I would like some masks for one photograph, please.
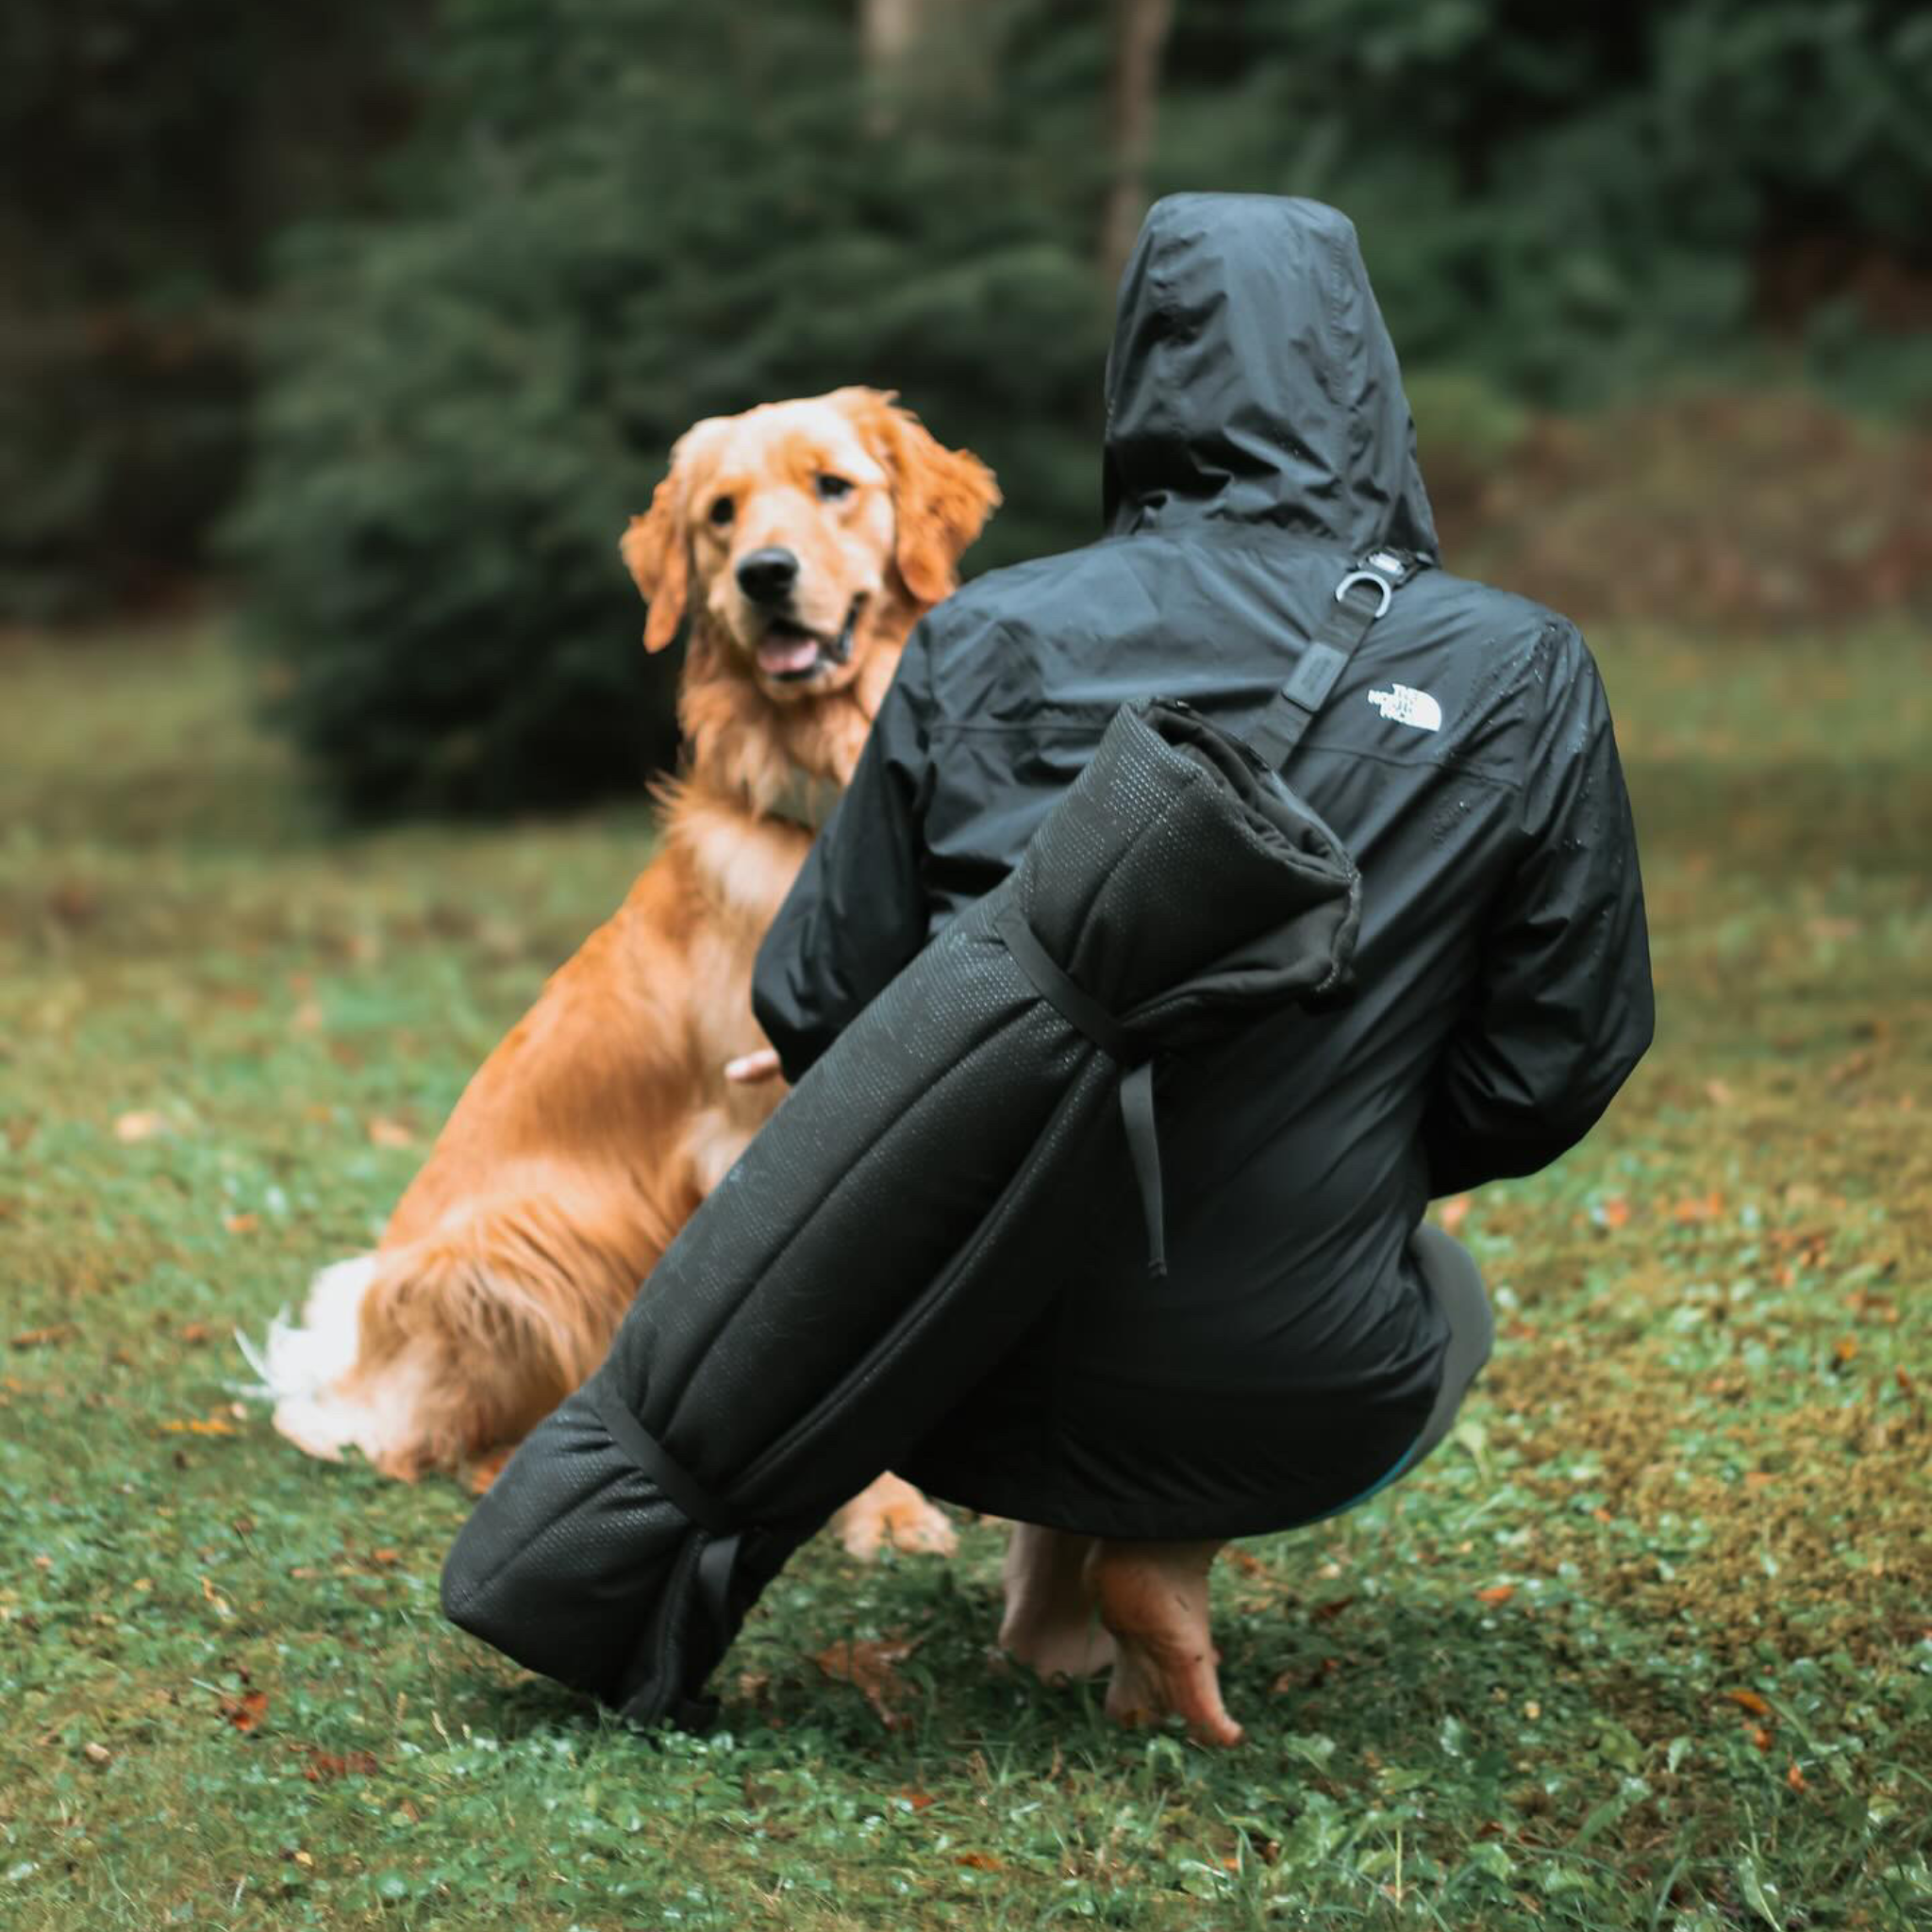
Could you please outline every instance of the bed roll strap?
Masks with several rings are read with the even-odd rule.
[[[1053,958],[1033,932],[1015,900],[1002,908],[995,927],[1012,958],[1034,987],[1077,1030],[1118,1064],[1122,1071],[1119,1090],[1122,1118],[1145,1224],[1149,1274],[1158,1277],[1167,1274],[1162,1187],[1153,1086],[1153,1061],[1145,1047]]]

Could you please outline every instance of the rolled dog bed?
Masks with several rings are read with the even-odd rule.
[[[910,1451],[1025,1332],[1056,1288],[1056,1255],[1083,1237],[1080,1176],[1120,1144],[1095,1128],[1119,1107],[1147,1217],[1150,1266],[1162,1266],[1152,1058],[1232,1031],[1271,1007],[1335,998],[1345,987],[1359,913],[1357,874],[1341,844],[1256,754],[1175,701],[1124,706],[1007,880],[947,926],[816,1063],[681,1232],[627,1314],[603,1367],[529,1436],[458,1534],[441,1574],[444,1613],[503,1653],[643,1723],[704,1721],[703,1687],[755,1600],[790,1555],[835,1508]]]

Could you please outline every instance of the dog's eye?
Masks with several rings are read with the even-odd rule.
[[[726,496],[721,496],[713,501],[708,512],[709,521],[715,525],[723,525],[731,522],[735,512],[733,498]]]
[[[822,500],[831,501],[841,499],[850,494],[854,487],[850,480],[830,473],[822,473],[816,478],[816,491]]]

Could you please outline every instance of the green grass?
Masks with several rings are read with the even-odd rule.
[[[331,837],[246,717],[239,675],[213,639],[6,645],[0,758],[0,1922],[10,1928],[323,1927],[1886,1927],[1932,1923],[1931,1217],[1932,1213],[1932,660],[1904,633],[1704,654],[1669,636],[1600,640],[1644,834],[1661,1009],[1659,1045],[1601,1130],[1554,1172],[1478,1195],[1462,1224],[1496,1290],[1503,1339],[1457,1441],[1414,1479],[1340,1524],[1247,1546],[1216,1573],[1226,1684],[1251,1741],[1227,1757],[1105,1724],[1091,1691],[1042,1691],[990,1658],[1000,1537],[973,1525],[959,1559],[859,1567],[817,1545],[776,1585],[722,1674],[727,1730],[706,1740],[629,1736],[441,1624],[434,1579],[464,1497],[302,1460],[235,1398],[234,1325],[258,1329],[315,1266],[367,1242],[480,1055],[629,880],[649,838],[641,809],[567,823]],[[899,1645],[894,1726],[813,1659],[846,1638]]]

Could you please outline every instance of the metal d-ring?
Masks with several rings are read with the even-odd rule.
[[[1335,594],[1337,603],[1346,602],[1349,591],[1356,583],[1364,582],[1374,585],[1380,591],[1380,601],[1371,622],[1386,613],[1392,600],[1393,587],[1388,580],[1376,573],[1366,569],[1357,569],[1346,575],[1338,586]]]

